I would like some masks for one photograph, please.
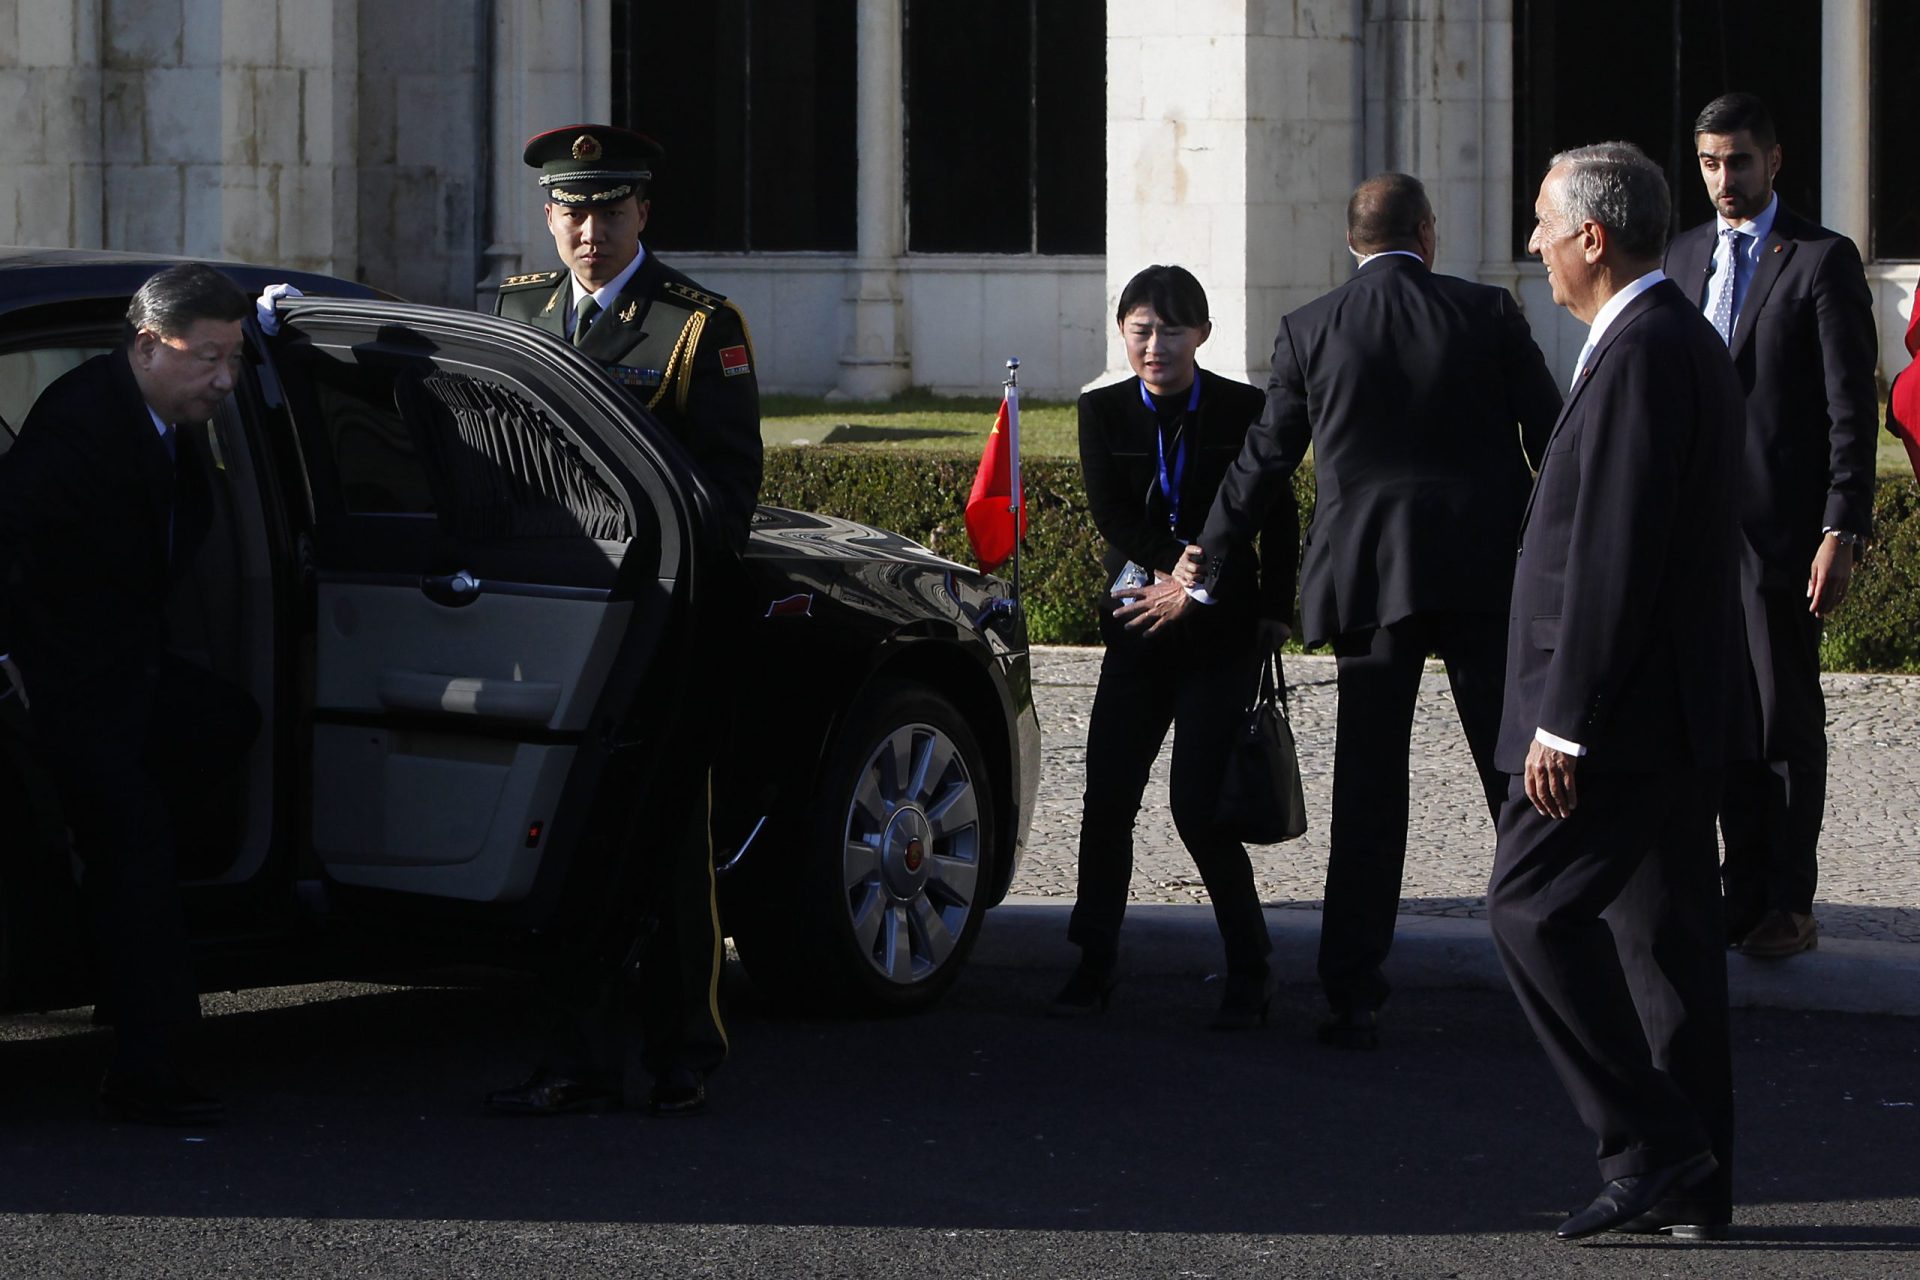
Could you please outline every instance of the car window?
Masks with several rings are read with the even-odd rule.
[[[305,362],[334,470],[340,501],[348,514],[431,516],[437,510],[426,466],[414,434],[401,414],[395,390],[397,379],[392,369],[317,357]]]
[[[92,346],[65,346],[0,352],[0,454],[10,447],[33,404],[48,385],[60,376],[90,358],[110,349],[107,345]]]
[[[334,506],[339,515],[432,518],[444,533],[459,539],[582,537],[618,543],[632,538],[631,520],[612,486],[541,405],[511,386],[421,359],[363,351],[350,360],[308,347],[282,361],[293,385],[309,385],[331,474]]]

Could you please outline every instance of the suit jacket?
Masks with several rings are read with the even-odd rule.
[[[1523,523],[1510,611],[1507,683],[1495,764],[1518,774],[1538,727],[1587,747],[1578,769],[1626,772],[1721,765],[1733,732],[1726,720],[1746,703],[1731,694],[1745,675],[1740,654],[1739,537],[1734,500],[1744,409],[1742,390],[1715,329],[1674,283],[1664,280],[1628,304],[1590,355],[1553,430]]]
[[[207,533],[212,509],[192,430],[176,430],[177,463],[169,458],[136,383],[124,349],[92,358],[54,381],[36,400],[12,448],[0,460],[0,652],[12,651],[31,694],[65,689],[141,669],[166,647],[165,603],[170,588]]]
[[[762,479],[760,415],[752,346],[745,319],[735,305],[669,268],[649,253],[610,306],[595,319],[578,350],[603,364],[685,447],[716,498],[733,544],[744,545]],[[568,342],[566,320],[571,282],[567,271],[552,271],[515,276],[502,283],[496,304],[496,314],[526,321]]]
[[[1264,414],[1231,469],[1197,541],[1223,570],[1312,444],[1317,497],[1304,548],[1302,607],[1305,643],[1316,644],[1430,611],[1506,613],[1514,537],[1531,483],[1530,457],[1537,458],[1560,405],[1560,393],[1514,299],[1506,290],[1433,273],[1415,258],[1395,255],[1372,260],[1343,285],[1283,318],[1277,334]]]
[[[1094,522],[1106,542],[1101,563],[1109,583],[1130,560],[1150,569],[1170,573],[1190,538],[1176,535],[1169,525],[1169,505],[1161,489],[1157,417],[1141,399],[1139,378],[1129,378],[1082,394],[1078,403],[1079,443],[1085,485]],[[1180,486],[1182,515],[1189,528],[1205,513],[1261,409],[1262,396],[1255,387],[1200,369],[1201,396],[1196,415],[1181,429],[1189,449]],[[1290,489],[1264,513],[1258,551],[1241,557],[1218,597],[1225,611],[1286,621],[1292,614],[1297,547],[1297,509]]]
[[[1868,287],[1856,247],[1849,239],[1803,219],[1782,205],[1762,249],[1728,347],[1747,398],[1746,439],[1738,500],[1740,517],[1762,587],[1802,592],[1825,527],[1870,535],[1879,411],[1875,381],[1877,348]],[[1695,227],[1672,241],[1664,268],[1698,308],[1705,306],[1718,220]]]

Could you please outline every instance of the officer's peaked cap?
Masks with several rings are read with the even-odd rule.
[[[528,140],[523,155],[524,163],[541,170],[540,183],[550,201],[570,208],[615,203],[639,192],[652,177],[653,161],[665,156],[665,149],[651,137],[633,130],[603,125],[577,124],[543,132]]]

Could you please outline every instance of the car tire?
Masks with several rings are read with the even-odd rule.
[[[782,1004],[820,1011],[860,1015],[912,1013],[931,1007],[954,981],[978,934],[996,864],[994,796],[983,753],[965,720],[949,699],[923,685],[886,679],[872,687],[839,730],[826,757],[820,788],[803,825],[803,843],[777,880],[777,893],[763,896],[735,927],[735,943],[755,985]]]

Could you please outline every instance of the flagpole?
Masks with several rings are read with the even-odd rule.
[[[1017,602],[1020,597],[1021,526],[1022,491],[1019,425],[1019,403],[1017,378],[1020,362],[1017,356],[1006,360],[1008,375],[1004,383],[1005,391],[1004,396],[1008,411],[1008,441],[1010,456],[1009,512],[1013,530],[1013,547],[1011,585],[1011,599]]]

